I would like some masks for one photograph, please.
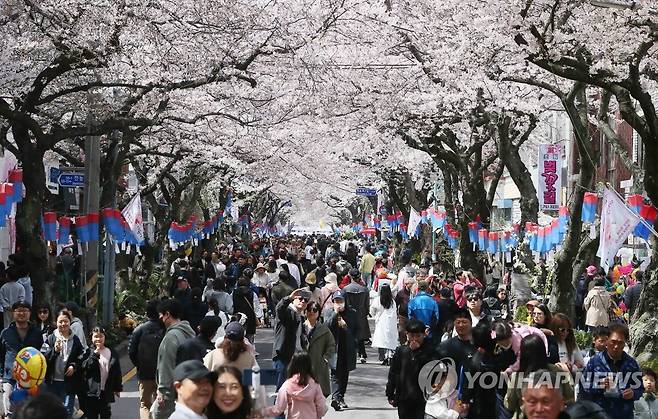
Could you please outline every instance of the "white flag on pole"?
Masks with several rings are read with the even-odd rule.
[[[600,235],[600,241],[598,250],[596,255],[600,258],[600,266],[607,272],[614,258],[618,251],[639,222],[637,218],[618,196],[614,191],[606,188],[604,194],[601,216]]]
[[[122,214],[127,223],[140,245],[143,244],[145,239],[144,234],[144,228],[142,216],[141,198],[139,194],[136,194],[131,200],[127,206],[122,210]]]
[[[421,221],[421,217],[419,213],[415,211],[412,206],[410,209],[409,222],[408,226],[407,231],[408,236],[411,237],[415,236],[416,232],[416,230]]]

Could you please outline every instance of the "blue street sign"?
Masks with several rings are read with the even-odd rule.
[[[61,173],[61,171],[59,168],[55,167],[50,167],[49,174],[49,181],[52,183],[58,183],[58,179]]]
[[[357,187],[356,191],[356,195],[367,196],[376,196],[377,194],[377,190],[372,188],[362,187]]]
[[[85,183],[85,175],[82,173],[74,173],[68,172],[70,173],[63,173],[59,176],[58,181],[59,185],[63,187],[84,187]]]

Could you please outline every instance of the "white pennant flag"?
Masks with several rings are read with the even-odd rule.
[[[607,272],[616,254],[628,237],[633,231],[639,221],[637,217],[623,202],[614,191],[606,188],[603,198],[603,202],[601,215],[600,236],[600,241],[598,250],[596,255],[600,258],[600,266]]]
[[[127,206],[122,210],[122,214],[132,232],[135,236],[139,244],[143,244],[145,239],[144,234],[144,228],[142,214],[141,198],[139,194],[136,194],[131,200]]]
[[[408,223],[407,233],[410,238],[411,237],[415,236],[416,232],[416,230],[421,221],[421,217],[419,213],[415,211],[412,206],[412,208],[410,208],[409,225]]]

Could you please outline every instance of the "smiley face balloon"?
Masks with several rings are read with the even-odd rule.
[[[27,347],[20,350],[16,356],[12,372],[12,375],[18,386],[24,389],[31,389],[36,387],[43,383],[46,371],[47,364],[44,355],[38,350],[32,347]]]

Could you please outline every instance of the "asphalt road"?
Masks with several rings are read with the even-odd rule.
[[[369,358],[367,364],[358,364],[356,370],[351,372],[345,401],[350,408],[339,412],[334,411],[329,405],[330,400],[326,401],[329,408],[326,418],[357,419],[361,418],[374,419],[391,419],[397,417],[397,412],[387,402],[384,391],[389,367],[381,366],[377,358],[377,349],[367,348]],[[126,357],[122,362],[122,371],[127,372],[124,376],[124,391],[118,401],[112,405],[113,418],[138,418],[139,395],[136,377],[131,373],[132,365]],[[256,336],[256,348],[259,353],[258,360],[261,368],[272,368],[271,356],[273,336],[273,329],[258,329]],[[268,394],[276,392],[274,387],[267,387]],[[372,320],[370,329],[373,329]]]

